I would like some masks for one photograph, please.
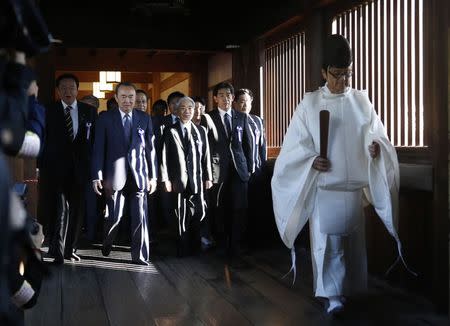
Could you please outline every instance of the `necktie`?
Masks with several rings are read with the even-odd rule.
[[[228,138],[231,138],[231,118],[229,114],[225,114],[224,118],[226,129],[227,134]]]
[[[127,112],[124,117],[124,122],[123,127],[124,125],[124,131],[125,137],[127,144],[129,144],[131,139],[131,120],[129,115]]]
[[[189,138],[188,131],[186,127],[183,127],[183,144],[185,148],[185,150],[188,150],[189,144]]]
[[[73,129],[73,123],[72,118],[70,113],[72,108],[71,106],[67,106],[65,109],[65,123],[67,128],[68,134],[71,140],[73,140],[74,136]]]

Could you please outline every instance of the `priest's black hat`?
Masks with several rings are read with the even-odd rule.
[[[352,51],[350,45],[348,41],[344,36],[338,34],[334,34],[327,37],[324,50],[322,68],[327,69],[328,67],[345,68],[349,67],[353,63],[352,56]]]

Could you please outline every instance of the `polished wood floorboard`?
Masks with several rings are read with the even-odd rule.
[[[82,262],[69,262],[59,267],[51,266],[52,276],[44,281],[37,306],[25,313],[25,325],[30,326],[64,326],[81,325],[85,326],[206,325],[358,325],[450,325],[446,317],[435,314],[433,306],[425,299],[391,287],[385,282],[371,278],[369,294],[348,301],[346,314],[337,319],[324,314],[323,302],[313,296],[310,261],[305,250],[298,252],[298,274],[296,282],[292,286],[292,275],[282,278],[290,266],[289,252],[282,247],[248,252],[241,261],[229,264],[211,252],[185,258],[176,258],[168,252],[162,252],[153,258],[150,267],[131,265],[129,249],[118,247],[107,257],[102,257],[99,248],[79,250]]]

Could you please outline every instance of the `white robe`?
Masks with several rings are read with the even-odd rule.
[[[332,94],[326,86],[314,92],[305,94],[304,98],[295,111],[284,139],[283,145],[275,164],[272,182],[273,205],[277,226],[281,237],[287,248],[293,248],[294,241],[309,218],[310,220],[311,246],[314,276],[315,296],[329,296],[348,294],[365,289],[367,277],[363,212],[361,200],[358,213],[350,216],[349,228],[339,229],[334,234],[332,222],[344,218],[333,213],[352,201],[343,200],[342,194],[358,194],[354,198],[362,198],[363,191],[369,202],[373,204],[377,213],[390,233],[397,241],[399,253],[401,258],[401,248],[397,231],[397,210],[399,179],[399,171],[396,153],[386,134],[385,130],[366,93],[349,88],[342,94]],[[327,156],[331,163],[330,171],[321,173],[312,168],[313,161],[320,153],[320,137],[319,112],[324,109],[330,111],[329,143]],[[374,159],[370,158],[368,147],[374,140],[380,144],[380,156]],[[339,201],[334,200],[334,194],[341,196]]]

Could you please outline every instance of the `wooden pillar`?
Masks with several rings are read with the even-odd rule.
[[[197,63],[194,65],[190,75],[189,85],[190,89],[190,94],[193,96],[199,96],[207,98],[208,88],[207,81],[208,71],[207,62],[206,60],[203,62]]]
[[[306,26],[305,31],[306,55],[305,59],[306,67],[306,74],[305,87],[307,92],[317,90],[317,88],[324,84],[321,74],[323,52],[324,42],[328,32],[327,27],[328,25],[326,16],[323,11],[317,10],[311,16]]]
[[[424,39],[429,50],[425,52],[424,80],[427,81],[424,91],[426,109],[431,111],[428,133],[432,150],[433,180],[433,206],[430,238],[432,252],[430,253],[431,259],[432,282],[431,287],[433,299],[441,312],[448,312],[449,294],[449,233],[448,200],[449,196],[448,185],[448,102],[448,75],[442,72],[448,70],[448,53],[447,42],[449,2],[444,0],[423,1],[424,9],[424,26],[430,27],[424,31]]]
[[[259,42],[256,40],[248,43],[233,51],[233,85],[236,90],[240,88],[248,88],[253,92],[254,98],[252,105],[252,114],[260,115],[260,94],[259,71],[260,58],[259,47]]]
[[[161,93],[161,76],[160,72],[154,72],[153,75],[153,79],[152,96],[152,101],[154,102],[159,99],[160,99]]]

